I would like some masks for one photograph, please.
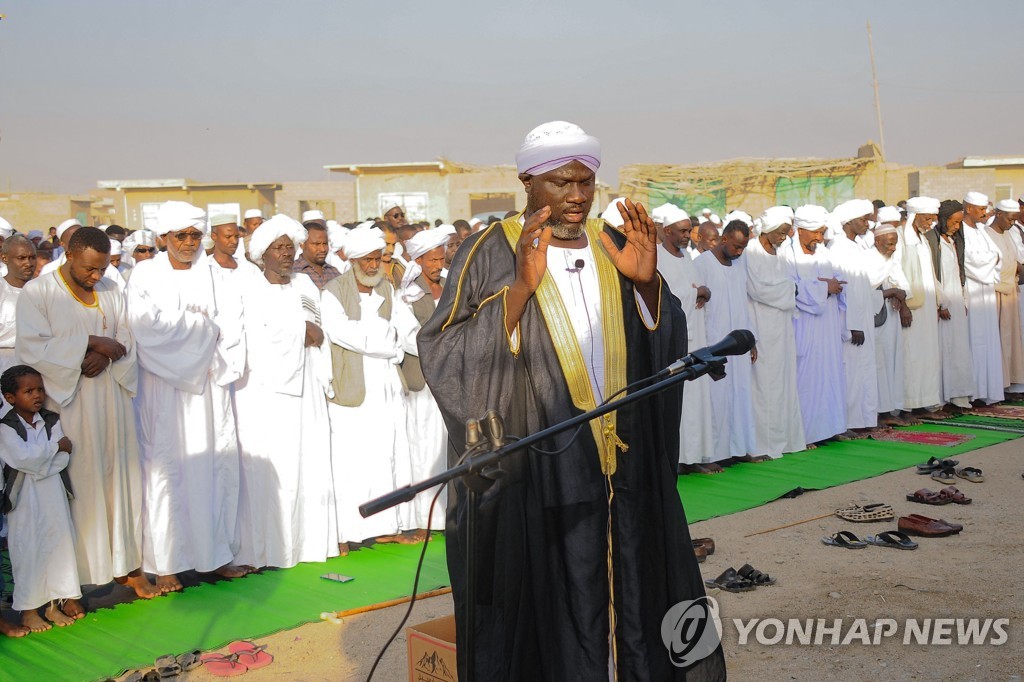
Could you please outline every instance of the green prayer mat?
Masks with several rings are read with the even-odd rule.
[[[239,639],[253,639],[319,619],[322,611],[340,611],[406,596],[410,593],[421,546],[379,545],[319,564],[303,564],[288,570],[271,571],[237,580],[203,584],[151,601],[140,600],[90,612],[85,619],[68,628],[57,628],[17,640],[0,637],[0,680],[92,680],[151,665],[156,656],[195,649],[210,650]],[[760,464],[740,463],[717,475],[691,475],[680,477],[678,486],[690,523],[759,506],[796,488],[821,489],[871,477],[926,461],[930,456],[947,457],[1017,438],[1014,434],[948,426],[923,425],[915,430],[974,434],[975,439],[954,448],[864,440],[830,444]],[[421,592],[448,585],[443,536],[431,539],[420,584]],[[331,572],[353,576],[355,581],[343,584],[320,579],[320,575]]]

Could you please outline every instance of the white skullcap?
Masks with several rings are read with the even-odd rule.
[[[733,210],[726,215],[724,222],[726,225],[734,220],[739,220],[748,226],[748,228],[753,226],[753,220],[751,216],[745,212],[738,210]]]
[[[879,222],[875,227],[873,231],[876,238],[883,235],[893,233],[897,233],[898,231],[897,227],[890,223],[883,223]]]
[[[284,236],[290,237],[297,251],[299,247],[306,239],[306,229],[298,222],[284,214],[276,214],[261,225],[259,229],[254,232],[250,238],[248,246],[249,255],[255,262],[262,262],[262,257],[273,242]]]
[[[713,213],[708,216],[708,220],[718,226],[722,226],[723,224],[722,219],[716,214]]]
[[[321,210],[308,210],[302,213],[302,217],[301,222],[304,223],[312,221],[317,221],[326,222],[324,214]]]
[[[215,226],[231,224],[237,224],[237,217],[233,214],[217,214],[212,216],[209,222],[211,227]]]
[[[160,206],[157,213],[155,233],[161,237],[169,232],[181,231],[191,227],[197,228],[205,233],[207,227],[205,211],[197,207],[182,201],[167,201]]]
[[[812,231],[818,231],[825,227],[830,214],[824,207],[816,205],[805,205],[797,208],[794,213],[794,226],[797,228]]]
[[[122,253],[122,244],[118,240],[110,239],[110,247],[109,256],[120,256]]]
[[[712,214],[712,210],[709,208],[706,208],[702,209],[702,214],[705,218],[709,218]]]
[[[998,201],[995,207],[996,210],[1008,213],[1016,213],[1020,212],[1020,208],[1017,202],[1011,199],[1006,199]]]
[[[435,248],[447,245],[451,235],[455,233],[455,226],[447,225],[442,225],[438,227],[421,231],[417,233],[405,243],[405,250],[409,260],[414,260]]]
[[[760,228],[760,233],[771,233],[781,228],[786,225],[792,225],[794,220],[794,214],[791,208],[784,206],[774,206],[765,210],[760,219],[761,223]]]
[[[4,218],[0,217],[0,236],[4,237],[5,239],[12,236],[14,232],[12,225]]]
[[[624,225],[624,221],[618,210],[617,205],[625,202],[625,197],[619,197],[612,201],[601,215],[601,218],[606,222],[616,228],[620,228]]]
[[[468,220],[468,224],[469,224],[471,228],[474,228],[475,226],[483,224],[483,221],[475,217],[473,217]]]
[[[858,218],[870,215],[874,212],[874,207],[871,201],[864,199],[854,199],[842,203],[835,207],[833,212],[833,216],[840,226]]]
[[[254,218],[263,218],[261,209],[249,209],[244,212],[244,219],[246,220]]]
[[[964,198],[964,203],[982,207],[987,207],[989,203],[989,199],[987,195],[981,193],[976,191],[968,191]]]
[[[885,206],[878,209],[877,216],[877,223],[895,223],[901,221],[901,213],[898,207],[892,206]],[[879,232],[877,226],[875,229],[876,234]]]
[[[652,210],[650,215],[654,222],[664,227],[689,219],[687,212],[675,205],[670,203],[666,203]]]
[[[76,219],[68,219],[58,225],[56,229],[56,236],[60,239],[64,233],[69,228],[75,226],[81,227],[81,223]]]
[[[155,247],[156,245],[154,232],[150,230],[139,230],[131,234],[125,241],[127,243],[128,239],[134,238],[134,246],[144,246]]]
[[[912,213],[917,214],[932,214],[937,215],[940,207],[940,203],[938,199],[927,197],[915,197],[907,200],[906,207],[908,214]]]
[[[33,239],[38,238],[42,239],[44,235],[41,230],[31,230],[27,236],[30,240]],[[0,229],[0,234],[2,234],[2,229]],[[8,234],[3,236],[9,236]]]
[[[348,233],[345,242],[346,255],[351,259],[358,259],[376,251],[382,251],[386,245],[383,234],[379,228],[363,223]]]
[[[561,167],[574,160],[578,161],[595,173],[601,164],[601,153],[599,141],[574,124],[562,121],[553,121],[541,125],[529,132],[516,155],[517,172],[538,175]]]

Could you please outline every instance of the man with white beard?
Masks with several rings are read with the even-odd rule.
[[[443,225],[416,233],[406,244],[406,254],[411,265],[405,272],[395,300],[394,320],[405,356],[401,368],[407,388],[406,399],[406,435],[409,450],[412,481],[418,481],[445,471],[447,461],[447,433],[442,416],[422,373],[416,336],[435,310],[445,283],[441,275],[448,241],[455,232],[454,226]],[[418,539],[426,538],[424,530],[442,530],[445,523],[446,495],[442,492],[430,518],[430,508],[436,489],[421,494],[407,507],[410,514],[407,524],[408,528],[421,529],[413,536]]]
[[[829,256],[846,284],[843,289],[845,304],[842,314],[843,365],[846,382],[846,418],[849,437],[862,438],[868,436],[861,431],[877,427],[878,391],[875,373],[876,356],[873,329],[874,324],[873,291],[865,270],[863,236],[867,233],[869,217],[875,212],[871,201],[854,199],[837,206],[832,215],[840,230],[829,247]]]
[[[744,255],[747,262],[747,290],[750,315],[758,336],[758,362],[752,366],[752,396],[754,408],[756,445],[754,454],[777,458],[783,454],[804,450],[806,445],[797,388],[797,362],[793,320],[796,309],[796,285],[790,276],[787,264],[778,254],[793,224],[793,210],[787,207],[777,206],[767,209],[761,217],[761,233],[749,243]]]
[[[1019,211],[1017,201],[1003,200],[997,203],[993,222],[987,227],[988,235],[999,249],[1001,257],[1000,280],[996,287],[1003,368],[1004,393],[1016,400],[1024,389],[1024,339],[1022,339],[1018,283],[1022,269],[1011,233]]]
[[[245,349],[241,323],[241,302],[200,248],[207,224],[203,210],[183,202],[168,201],[158,209],[157,234],[165,239],[167,251],[135,267],[127,293],[129,322],[137,344],[140,368],[136,406],[143,484],[143,554],[145,571],[157,574],[157,585],[167,592],[183,589],[177,574],[192,569],[228,577],[244,576],[248,570],[230,565],[238,546],[236,522],[239,490],[239,457],[230,387],[244,369]]]
[[[691,351],[707,346],[704,307],[712,293],[702,283],[688,251],[691,222],[687,213],[673,204],[665,204],[652,211],[651,217],[661,228],[661,242],[658,246],[658,269],[671,291],[680,301],[687,323],[687,349]],[[679,467],[680,473],[719,473],[723,469],[711,460],[713,436],[710,414],[710,378],[706,375],[685,384],[683,391],[682,417],[680,423],[680,442]]]
[[[986,229],[985,222],[989,198],[980,192],[967,192],[964,201],[964,212],[962,232],[964,237],[964,267],[966,278],[966,291],[968,302],[968,322],[976,388],[972,398],[984,404],[1000,403],[1004,398],[1004,379],[996,286],[999,282],[1002,263],[1001,253]]]
[[[806,439],[810,445],[844,434],[846,430],[846,400],[845,379],[842,362],[842,323],[840,313],[840,298],[845,282],[838,278],[836,269],[822,246],[829,212],[821,206],[805,205],[795,211],[794,226],[798,232],[789,249],[783,250],[783,256],[789,264],[791,277],[797,284],[797,313],[794,321],[797,356],[797,386]]]
[[[404,382],[399,370],[404,354],[393,319],[394,291],[385,277],[381,261],[386,242],[380,228],[365,226],[351,230],[344,245],[353,268],[329,282],[323,291],[323,329],[331,345],[334,396],[328,405],[332,437],[332,456],[341,554],[347,554],[352,543],[371,542],[406,542],[415,540],[401,534],[409,518],[408,505],[402,505],[364,519],[358,512],[358,505],[410,482],[411,476],[405,427]]]

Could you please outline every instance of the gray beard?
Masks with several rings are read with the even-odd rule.
[[[583,224],[576,225],[563,223],[546,223],[552,230],[552,236],[556,239],[570,241],[578,239],[583,234],[584,230]]]
[[[377,275],[371,276],[366,275],[357,264],[353,269],[353,273],[358,283],[364,287],[375,288],[382,280],[384,276],[383,271],[378,271]]]

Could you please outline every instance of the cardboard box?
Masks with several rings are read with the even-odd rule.
[[[457,682],[456,640],[456,629],[454,616],[450,615],[406,628],[408,653],[409,682]]]

